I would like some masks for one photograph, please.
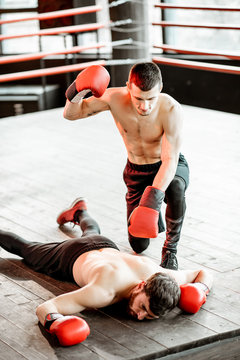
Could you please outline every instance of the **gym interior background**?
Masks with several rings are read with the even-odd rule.
[[[210,11],[156,7],[160,4],[183,4],[178,0],[159,1],[155,0],[118,1],[97,0],[61,0],[57,1],[33,0],[0,0],[0,60],[2,60],[0,70],[1,75],[74,64],[104,59],[111,76],[110,86],[125,86],[130,65],[135,62],[160,56],[166,58],[237,67],[240,65],[240,11]],[[162,71],[164,86],[163,91],[169,94],[181,103],[201,107],[240,114],[240,90],[239,73],[209,71],[188,67],[170,66],[163,63],[159,65]],[[66,87],[72,82],[79,71],[12,81],[0,81],[0,117],[4,117],[64,106]],[[61,10],[96,5],[101,6],[101,11],[51,19],[14,22],[6,22],[10,19],[33,17],[40,14]],[[104,25],[97,30],[78,32],[68,32],[45,36],[40,35],[6,38],[14,34],[33,33],[46,29],[85,24],[97,24]],[[103,46],[71,54],[55,54],[36,59],[13,62],[6,62],[13,56],[26,55],[42,52],[46,53],[70,49],[74,46],[88,46],[92,44],[105,44]],[[232,0],[230,5],[228,0],[202,0],[201,5],[240,7],[240,0]],[[163,44],[180,50],[171,52],[166,48],[160,48]],[[185,48],[192,50],[193,53],[184,53]],[[220,56],[220,54],[233,54],[233,56]],[[162,24],[168,22],[167,26]]]
[[[239,210],[240,199],[239,136],[240,130],[239,115],[239,56],[240,34],[239,30],[240,0],[184,0],[165,1],[153,0],[72,1],[54,0],[0,0],[0,117],[1,152],[0,157],[1,183],[0,228],[16,233],[29,240],[42,241],[60,241],[79,235],[78,228],[59,229],[55,220],[59,211],[77,196],[85,196],[89,201],[90,210],[101,226],[102,232],[114,240],[123,251],[130,251],[127,236],[125,208],[125,186],[122,180],[122,170],[126,163],[126,155],[123,143],[110,113],[98,114],[87,121],[70,122],[63,119],[66,86],[73,80],[79,71],[56,72],[61,68],[78,67],[97,60],[105,62],[111,76],[111,86],[124,85],[132,63],[145,58],[161,60],[165,91],[184,104],[195,106],[184,106],[184,137],[183,152],[190,164],[191,180],[187,196],[187,214],[178,253],[181,269],[206,268],[214,274],[214,286],[204,307],[195,315],[187,315],[176,309],[165,318],[152,322],[136,322],[123,316],[114,308],[88,311],[84,315],[91,328],[91,334],[83,344],[64,348],[55,343],[39,327],[35,313],[36,306],[51,297],[73,289],[73,285],[33,272],[18,259],[1,249],[0,293],[1,299],[0,321],[1,325],[0,346],[0,359],[58,360],[135,359],[199,359],[237,360],[240,353],[240,251]],[[42,21],[36,20],[50,12],[101,5],[101,10],[71,17],[59,17]],[[161,233],[157,241],[152,241],[145,255],[158,263],[165,233]],[[207,10],[164,8],[168,3],[180,6],[184,4],[221,7],[225,10]],[[67,27],[89,25],[91,30],[77,33],[66,31]],[[61,28],[58,34],[42,36],[45,30]],[[34,17],[33,21],[8,22],[15,18]],[[88,47],[85,51],[70,52],[75,46]],[[36,70],[38,76],[25,78],[21,74],[33,75]],[[96,31],[93,24],[104,25]],[[42,35],[28,36],[38,32]],[[40,73],[51,73],[41,77]]]

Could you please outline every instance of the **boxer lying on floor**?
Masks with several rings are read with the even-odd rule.
[[[76,344],[86,339],[90,331],[86,322],[79,317],[71,315],[82,311],[86,308],[101,308],[115,303],[125,299],[128,303],[128,314],[139,320],[148,319],[157,319],[178,305],[182,309],[190,313],[196,313],[206,301],[206,297],[212,285],[212,276],[204,270],[192,270],[178,271],[162,268],[150,259],[142,256],[121,252],[115,243],[100,234],[100,229],[96,222],[88,213],[86,203],[83,198],[77,198],[70,207],[58,216],[57,221],[60,226],[68,222],[72,222],[79,225],[82,231],[82,237],[71,240],[67,240],[61,243],[56,242],[48,243],[29,242],[10,232],[0,231],[0,245],[6,250],[23,258],[26,264],[36,271],[40,272],[61,280],[74,282],[81,288],[76,290],[56,297],[43,303],[37,307],[36,313],[40,322],[48,332],[57,336],[61,345],[67,346]]]

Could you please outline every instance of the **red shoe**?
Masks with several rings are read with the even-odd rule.
[[[76,199],[75,200],[70,207],[59,214],[57,218],[57,222],[59,225],[63,225],[68,222],[73,222],[74,224],[78,224],[78,222],[74,220],[74,216],[77,210],[87,210],[87,206],[85,201],[84,198],[80,197]]]

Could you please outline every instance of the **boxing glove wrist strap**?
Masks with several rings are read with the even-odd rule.
[[[50,313],[46,315],[44,324],[44,328],[49,332],[51,326],[54,321],[58,319],[63,317],[64,316],[58,313]]]
[[[192,284],[198,285],[196,286],[201,289],[206,293],[204,294],[208,295],[210,291],[207,285],[201,282],[196,282]]]
[[[89,89],[85,89],[87,90],[83,90],[80,92],[78,94],[76,90],[76,95],[69,101],[72,103],[77,103],[81,102],[81,101],[84,97],[84,96],[92,90]]]
[[[154,210],[159,211],[160,211],[162,202],[165,196],[165,193],[161,190],[152,186],[147,186],[141,198],[139,205],[154,209]]]

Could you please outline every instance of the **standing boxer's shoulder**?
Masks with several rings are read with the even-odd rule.
[[[128,94],[128,90],[127,92],[126,87],[112,87],[114,88],[109,88],[106,94],[108,98],[108,102],[110,106],[111,110],[115,111],[120,109],[124,110],[124,109],[127,105],[129,100],[128,99],[129,95]]]
[[[111,87],[110,89],[109,87],[105,93],[109,98],[111,101],[115,101],[119,100],[119,99],[127,96],[128,94],[128,90],[127,92],[126,87]]]
[[[161,103],[161,108],[167,112],[171,112],[172,110],[176,111],[180,111],[181,110],[181,106],[180,103],[171,96],[165,93],[161,93],[160,97]]]

